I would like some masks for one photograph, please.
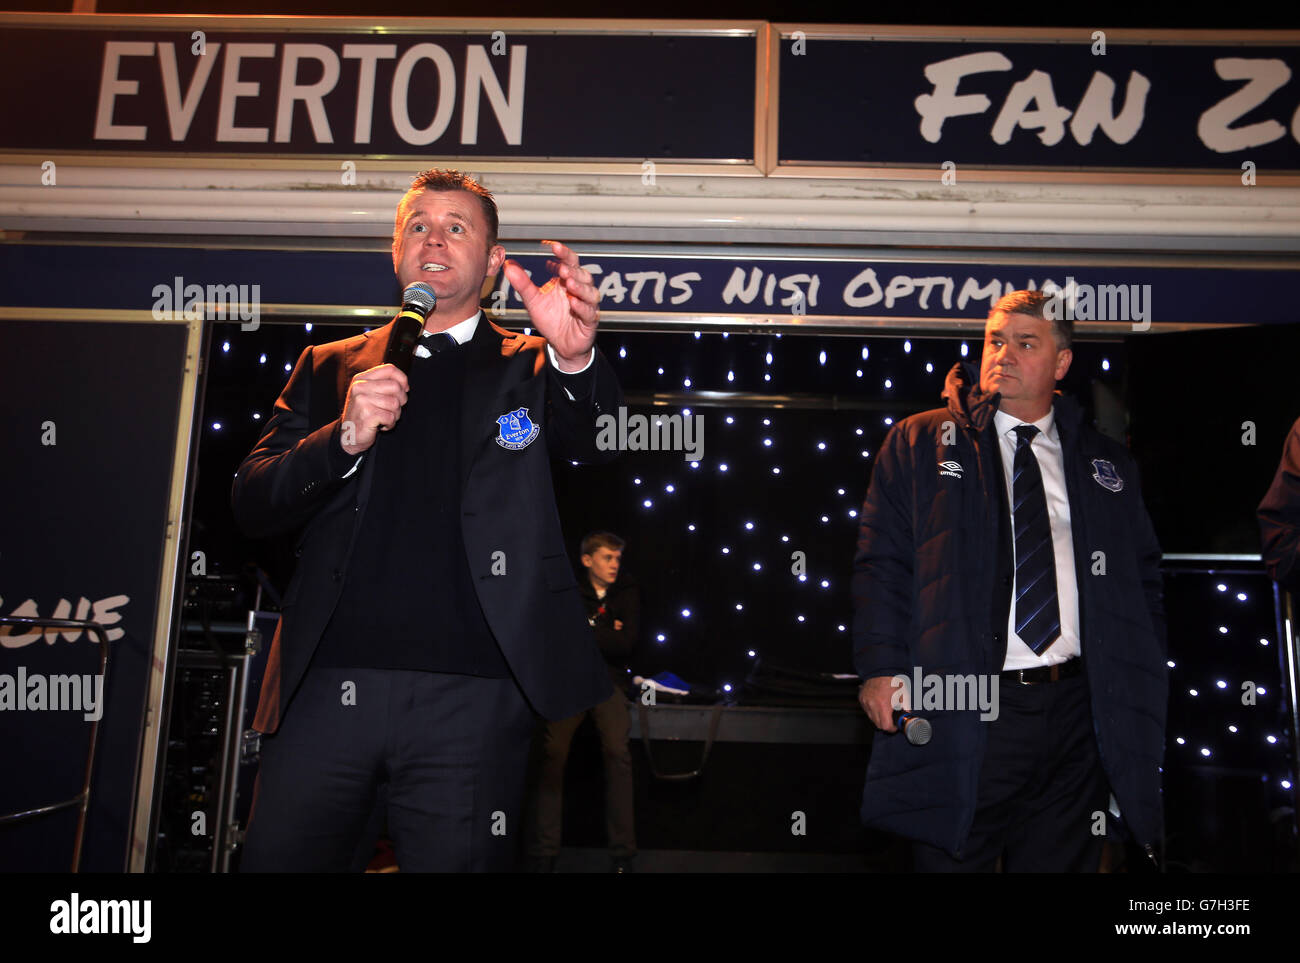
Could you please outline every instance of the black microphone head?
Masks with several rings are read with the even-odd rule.
[[[932,738],[932,724],[926,719],[913,717],[908,720],[905,726],[906,739],[913,745],[926,745]]]
[[[438,297],[431,286],[424,282],[418,280],[406,286],[403,292],[403,306],[409,305],[415,307],[418,311],[426,316],[433,311]]]

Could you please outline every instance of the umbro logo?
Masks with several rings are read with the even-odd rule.
[[[962,478],[963,467],[957,462],[949,460],[938,463],[939,475],[953,477],[958,479]]]

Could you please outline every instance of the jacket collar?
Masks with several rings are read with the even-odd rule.
[[[948,409],[959,426],[982,432],[992,420],[1001,398],[1000,393],[987,394],[980,388],[978,370],[968,362],[957,362],[947,375],[942,396],[947,402]]]
[[[947,375],[942,397],[946,400],[948,409],[959,426],[982,432],[993,420],[993,416],[1000,407],[1001,393],[986,393],[980,388],[978,367],[969,362],[957,362]],[[1074,437],[1082,421],[1082,410],[1077,401],[1058,392],[1054,393],[1053,402],[1055,421],[1062,440]]]

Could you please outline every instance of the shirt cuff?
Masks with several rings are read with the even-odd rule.
[[[546,347],[552,366],[557,374],[561,377],[561,385],[570,401],[577,401],[579,397],[586,397],[590,392],[591,379],[594,374],[592,367],[597,349],[593,346],[588,362],[583,368],[573,372],[562,371],[559,367],[557,358],[549,342]],[[581,395],[575,395],[571,387],[581,390]]]
[[[588,370],[594,361],[596,350],[593,345],[590,356],[588,361],[584,367],[575,371],[570,372],[562,371],[559,367],[557,357],[551,345],[547,342],[546,347],[552,365],[562,374],[579,374]]]
[[[356,471],[364,457],[364,453],[355,457],[348,454],[343,448],[341,442],[341,423],[335,429],[331,438],[329,460],[333,475],[341,480],[349,477]],[[352,462],[351,467],[344,471],[349,462]]]

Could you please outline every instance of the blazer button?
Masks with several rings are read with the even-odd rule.
[[[341,573],[339,569],[334,569],[332,575],[332,576],[335,581],[339,581],[341,578]]]

